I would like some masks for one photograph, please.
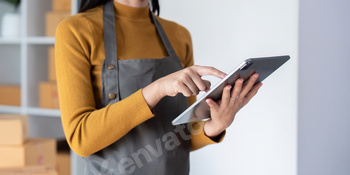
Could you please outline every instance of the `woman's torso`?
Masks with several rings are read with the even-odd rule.
[[[114,3],[117,9],[116,16],[116,28],[117,40],[118,60],[136,59],[143,58],[162,58],[168,55],[157,32],[155,27],[148,16],[149,12],[149,7],[136,9],[116,3]],[[89,44],[90,48],[85,49],[90,54],[89,57],[91,65],[91,79],[95,98],[96,108],[101,108],[101,71],[104,58],[105,60],[103,33],[102,10],[102,6],[101,6],[76,15],[76,18],[81,18],[81,20],[87,20],[90,26],[85,26],[91,28],[92,34],[92,43]],[[187,67],[193,65],[192,46],[190,34],[185,28],[175,23],[157,17],[174,49],[180,60],[183,67]],[[87,32],[86,35],[90,35]]]

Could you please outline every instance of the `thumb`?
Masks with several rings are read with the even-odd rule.
[[[209,97],[207,100],[206,98],[206,103],[209,105],[210,109],[215,110],[219,108],[219,105],[211,99]]]

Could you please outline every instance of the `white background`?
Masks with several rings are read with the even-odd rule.
[[[287,54],[291,56],[291,60],[277,71],[270,77],[264,81],[264,85],[257,96],[243,110],[239,112],[232,126],[228,129],[224,141],[220,144],[208,146],[191,154],[191,175],[207,175],[217,174],[224,175],[296,175],[297,137],[297,86],[298,8],[298,0],[283,1],[277,0],[231,0],[211,1],[207,0],[197,1],[182,0],[172,1],[162,0],[160,16],[178,23],[186,27],[190,32],[193,40],[195,64],[213,66],[227,72],[233,69],[244,59],[251,57],[255,57]],[[217,81],[216,79],[209,77],[207,78]]]

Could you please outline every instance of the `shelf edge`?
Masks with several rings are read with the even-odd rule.
[[[19,106],[12,106],[4,105],[0,105],[0,113],[5,114],[3,113],[17,114],[21,114],[22,112],[22,108]]]
[[[60,118],[61,115],[59,110],[57,109],[51,109],[35,108],[28,108],[27,110],[27,114],[32,116],[36,116],[49,117]]]

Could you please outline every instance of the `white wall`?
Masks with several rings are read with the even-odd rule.
[[[1,56],[0,54],[0,59],[2,62],[0,65],[0,84],[6,84],[19,85],[20,83],[20,72],[18,66],[19,64],[20,66],[20,52],[18,52],[20,47],[19,45],[1,45],[0,50]],[[6,2],[0,1],[0,36],[1,38],[2,28],[2,20],[5,13],[12,12],[14,11],[14,7],[10,4]],[[2,64],[5,60],[6,64]],[[18,68],[17,70],[15,69]]]
[[[1,20],[4,14],[8,12],[12,12],[14,11],[14,7],[10,4],[6,2],[0,1],[0,29],[1,31],[2,21],[3,20]]]
[[[350,0],[300,0],[300,51],[299,74],[299,97],[298,150],[298,175],[305,175],[315,174],[320,175],[350,175],[350,110],[349,106],[350,92],[349,70],[350,60],[350,9]]]
[[[238,114],[233,124],[228,130],[224,141],[220,144],[209,146],[200,150],[193,152],[191,158],[191,174],[195,175],[199,174],[208,175],[216,174],[225,175],[280,175],[296,175],[297,135],[297,65],[298,55],[297,51],[298,25],[298,0],[283,1],[277,0],[233,0],[211,1],[207,0],[197,1],[180,0],[174,1],[161,1],[161,3],[161,17],[175,21],[184,26],[191,32],[194,48],[195,63],[201,65],[210,65],[227,72],[234,68],[240,62],[244,59],[252,57],[287,54],[291,55],[291,60],[265,81],[264,85],[252,102]],[[217,79],[208,78],[213,81]]]

